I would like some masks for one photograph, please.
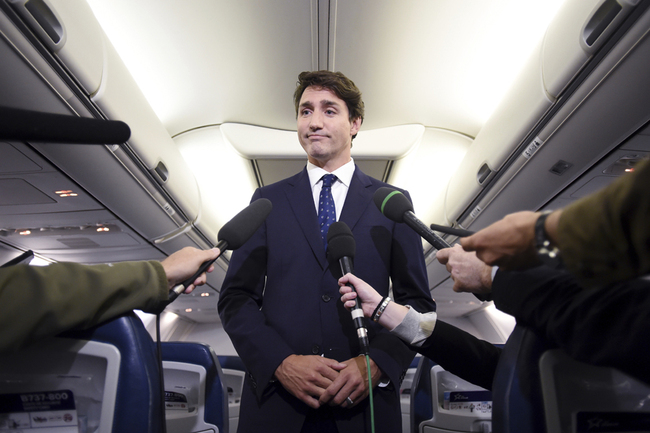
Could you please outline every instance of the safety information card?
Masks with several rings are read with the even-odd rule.
[[[52,391],[6,394],[0,394],[0,432],[19,430],[24,433],[79,433],[79,426],[73,393],[69,390],[57,390]]]

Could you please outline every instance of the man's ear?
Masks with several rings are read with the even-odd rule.
[[[362,121],[361,117],[357,117],[359,118],[354,119],[351,124],[351,134],[349,135],[353,136],[357,134],[359,130],[362,123]]]

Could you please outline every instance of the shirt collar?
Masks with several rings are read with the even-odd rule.
[[[341,181],[345,186],[349,188],[355,169],[354,160],[352,159],[348,162],[331,173],[336,175],[339,181]],[[307,171],[312,189],[319,182],[323,175],[330,173],[308,161],[307,163]]]

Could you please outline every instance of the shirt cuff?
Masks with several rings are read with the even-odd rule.
[[[397,325],[394,329],[390,331],[404,341],[419,348],[424,342],[433,332],[437,318],[436,312],[420,313],[409,307],[409,310],[401,323]]]

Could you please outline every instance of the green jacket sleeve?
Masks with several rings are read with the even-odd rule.
[[[163,267],[158,261],[144,261],[99,265],[85,265],[73,263],[58,263],[43,267],[18,265],[0,270],[0,353],[15,351],[41,338],[52,336],[72,328],[84,329],[103,322],[126,312],[136,309],[153,312],[164,301],[168,300],[168,285]]]
[[[585,285],[593,286],[605,284],[647,274],[650,270],[650,195],[647,190],[650,183],[650,160],[638,165],[634,173],[625,175],[606,188],[588,196],[566,207],[561,215],[558,228],[559,244],[565,264]]]

